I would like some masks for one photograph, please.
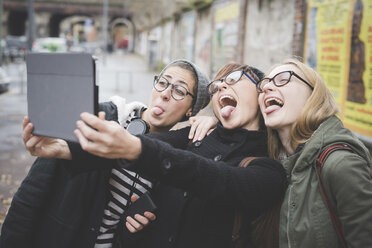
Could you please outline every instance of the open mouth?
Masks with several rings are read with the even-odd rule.
[[[221,96],[219,100],[219,105],[220,103],[221,108],[223,108],[227,106],[237,107],[235,106],[237,106],[237,102],[232,96],[228,95],[225,95]]]
[[[222,95],[219,100],[219,103],[221,107],[221,117],[227,119],[231,116],[232,113],[235,109],[237,105],[237,102],[232,96],[228,95]]]
[[[265,106],[267,107],[276,105],[280,107],[282,107],[284,105],[283,101],[277,98],[273,97],[268,97],[270,98],[265,99]]]

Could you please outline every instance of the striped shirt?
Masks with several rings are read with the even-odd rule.
[[[109,184],[110,194],[108,203],[104,211],[104,212],[102,221],[94,248],[108,248],[113,246],[114,235],[119,222],[124,216],[125,211],[128,207],[131,195],[134,195],[138,197],[152,188],[152,182],[142,178],[137,174],[119,167],[117,167],[112,169]],[[132,111],[128,116],[126,121],[120,124],[126,129],[128,125],[135,117],[135,111]]]

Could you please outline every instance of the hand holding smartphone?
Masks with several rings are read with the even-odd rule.
[[[155,204],[152,200],[149,192],[145,192],[144,194],[140,196],[137,200],[130,205],[127,211],[127,216],[134,218],[134,215],[137,214],[144,215],[144,212],[148,211],[153,213],[157,210],[157,206]]]

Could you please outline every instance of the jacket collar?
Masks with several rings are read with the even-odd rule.
[[[225,141],[225,142],[239,144],[241,150],[246,154],[256,154],[255,156],[262,153],[262,156],[267,156],[267,136],[264,131],[250,130],[239,128],[230,130],[223,127],[221,123],[218,123],[216,128],[214,132],[217,136]]]
[[[309,140],[305,143],[296,148],[296,152],[286,160],[285,165],[286,169],[290,171],[293,169],[288,166],[293,166],[296,162],[296,171],[300,171],[306,168],[306,167],[315,165],[315,161],[319,156],[322,151],[327,147],[337,144],[347,144],[356,152],[361,156],[368,160],[369,158],[368,152],[362,143],[354,136],[350,130],[344,127],[340,119],[335,116],[331,116],[322,123],[321,123],[317,129],[312,135]],[[299,160],[302,163],[298,163]]]
[[[248,137],[253,139],[262,138],[266,136],[264,131],[251,130],[243,129],[244,128],[228,129],[224,128],[220,122],[217,125],[216,131],[219,136],[232,141],[240,141]]]

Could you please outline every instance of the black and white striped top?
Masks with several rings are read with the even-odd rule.
[[[123,218],[125,210],[127,209],[130,202],[131,195],[136,195],[137,197],[148,191],[152,188],[152,183],[149,181],[140,177],[135,173],[119,167],[112,169],[111,176],[109,181],[110,197],[109,201],[105,209],[102,221],[94,248],[107,248],[113,246],[114,236],[117,226],[121,218]],[[131,121],[135,118],[135,109],[128,116],[125,122],[121,124],[125,129]]]

